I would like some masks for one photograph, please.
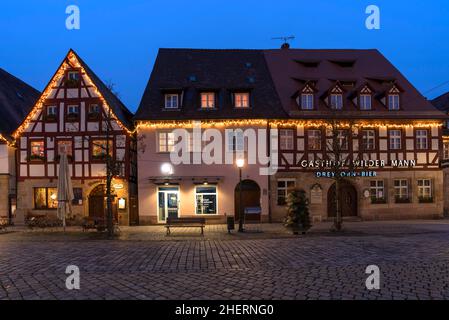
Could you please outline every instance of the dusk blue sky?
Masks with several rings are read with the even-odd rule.
[[[151,71],[158,49],[162,47],[215,48],[278,48],[281,43],[270,38],[278,36],[294,34],[296,38],[291,45],[295,48],[377,48],[427,97],[432,98],[449,90],[449,0],[427,1],[384,1],[342,0],[286,1],[204,0],[146,1],[52,0],[26,1],[17,0],[0,2],[0,66],[40,90],[44,88],[69,48],[73,48],[104,81],[112,81],[125,104],[133,111],[137,108]],[[78,5],[81,12],[81,30],[67,30],[65,26],[66,15],[65,8],[72,3]],[[365,26],[365,8],[371,4],[379,6],[381,15],[381,30],[367,30]],[[445,82],[440,88],[428,91]]]

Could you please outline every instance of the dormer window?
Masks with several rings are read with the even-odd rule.
[[[313,108],[313,103],[314,95],[310,93],[304,93],[302,94],[301,95],[301,109],[306,110],[312,110]]]
[[[388,109],[391,110],[399,110],[400,108],[400,102],[399,95],[397,94],[389,94],[388,97]]]
[[[332,109],[336,109],[339,110],[343,108],[343,95],[341,94],[334,94],[334,93],[330,95],[330,105]]]
[[[371,110],[371,95],[369,94],[361,94],[360,97],[360,109],[363,110]]]
[[[179,94],[165,94],[165,108],[168,109],[177,109],[179,106]]]
[[[247,92],[241,92],[237,93],[234,93],[234,107],[237,108],[248,108],[249,106],[249,93]]]
[[[201,108],[204,109],[210,109],[215,108],[215,93],[213,92],[205,92],[201,93]]]

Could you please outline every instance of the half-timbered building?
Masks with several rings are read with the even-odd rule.
[[[0,218],[10,222],[15,213],[16,203],[16,174],[15,151],[13,140],[11,134],[23,120],[39,97],[39,91],[38,91],[14,76],[0,68]]]
[[[12,135],[16,141],[18,155],[17,160],[18,175],[17,180],[17,214],[20,221],[27,217],[37,215],[55,215],[57,206],[56,186],[57,182],[59,152],[67,152],[75,199],[72,203],[73,213],[78,216],[104,216],[105,208],[105,193],[106,159],[112,157],[112,161],[119,169],[112,182],[114,199],[113,208],[115,218],[122,224],[138,224],[136,178],[137,174],[136,161],[136,141],[133,133],[132,114],[112,91],[98,77],[74,51],[70,50],[65,57],[32,109]]]
[[[345,176],[339,195],[343,216],[361,219],[437,218],[443,215],[443,175],[441,170],[442,128],[446,115],[434,108],[386,58],[376,50],[313,50],[291,49],[286,45],[277,50],[217,50],[161,49],[135,118],[143,152],[139,157],[139,199],[141,221],[147,223],[160,223],[170,216],[200,216],[223,221],[226,215],[235,215],[239,210],[239,185],[244,190],[242,206],[262,208],[261,221],[282,221],[285,216],[285,200],[290,188],[302,188],[307,192],[314,221],[332,218],[335,201],[333,195],[334,181],[330,164],[334,156],[329,147],[336,138],[347,163],[340,174]],[[277,173],[267,176],[261,175],[259,169],[265,166],[259,163],[243,166],[243,184],[239,184],[238,171],[234,162],[230,164],[173,164],[169,153],[175,150],[174,128],[194,128],[194,121],[200,121],[203,128],[215,128],[226,138],[226,128],[278,129],[278,137],[275,143],[268,139],[256,142],[258,146],[265,144],[271,154],[278,153]],[[222,154],[242,152],[248,157],[248,145],[255,145],[245,136],[234,135],[230,140],[223,139]],[[195,159],[196,150],[192,146],[190,158]],[[334,132],[335,126],[331,123],[338,123],[338,132]]]
[[[326,219],[335,212],[333,166],[325,161],[334,160],[333,140],[338,140],[343,159],[349,161],[339,174],[346,178],[339,194],[343,216],[367,219],[435,218],[443,216],[443,176],[440,165],[442,153],[442,127],[446,115],[434,108],[390,62],[378,50],[307,50],[286,49],[265,51],[265,57],[283,106],[290,120],[273,124],[279,129],[279,164],[278,173],[271,177],[272,183],[272,214],[280,219],[284,214],[285,195],[291,187],[302,187],[308,194],[314,219]]]

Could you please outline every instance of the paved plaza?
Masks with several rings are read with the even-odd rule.
[[[65,235],[58,230],[43,232],[10,228],[7,232],[0,233],[0,299],[367,299],[449,299],[449,220],[430,221],[375,222],[349,222],[345,224],[345,231],[337,234],[329,231],[330,223],[319,223],[305,236],[291,236],[280,224],[252,226],[246,234],[226,234],[225,226],[206,226],[204,238],[200,236],[198,230],[173,230],[173,236],[166,237],[162,226],[123,228],[117,240],[105,240],[96,232],[82,232],[71,228]],[[380,290],[368,290],[365,285],[367,265],[378,265],[381,273]],[[67,265],[77,265],[80,270],[80,290],[68,290],[65,285]]]

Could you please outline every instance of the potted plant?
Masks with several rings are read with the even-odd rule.
[[[301,231],[303,235],[311,227],[309,209],[309,202],[307,198],[304,190],[297,189],[293,189],[288,195],[286,200],[287,210],[287,214],[284,220],[284,226],[289,229],[295,234],[299,234]]]

